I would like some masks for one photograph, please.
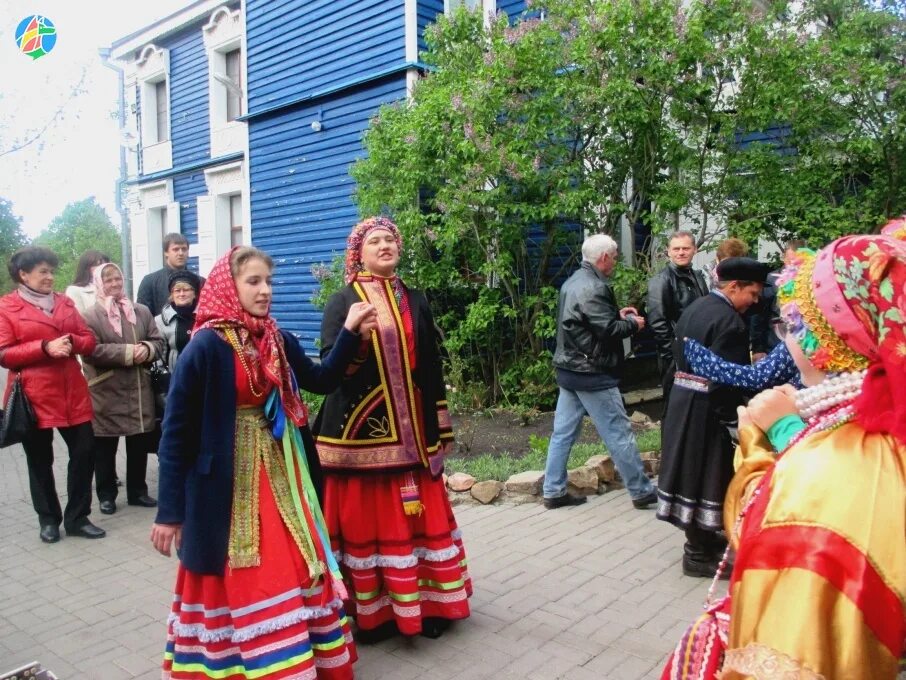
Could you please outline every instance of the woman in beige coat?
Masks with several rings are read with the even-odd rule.
[[[155,408],[148,367],[162,354],[163,340],[148,308],[140,304],[133,304],[124,294],[122,272],[116,264],[110,263],[98,267],[94,273],[97,302],[85,313],[84,320],[97,338],[97,346],[91,354],[84,357],[84,367],[94,410],[93,426],[96,440],[96,488],[101,512],[108,515],[115,512],[117,494],[115,460],[120,436],[125,436],[127,461],[126,484],[128,505],[155,507],[157,501],[149,496],[145,478],[148,454],[155,428]]]

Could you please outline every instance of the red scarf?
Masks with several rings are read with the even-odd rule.
[[[246,364],[252,373],[249,378],[258,385],[270,385],[277,389],[288,417],[298,426],[306,426],[308,417],[307,408],[299,396],[285,352],[284,341],[276,322],[270,315],[259,317],[252,315],[241,306],[235,282],[230,271],[230,259],[235,247],[216,262],[200,294],[193,333],[204,328],[213,329],[226,340],[225,330],[233,329],[239,338]]]

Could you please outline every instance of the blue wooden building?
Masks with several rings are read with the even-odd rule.
[[[418,53],[424,49],[424,28],[440,14],[463,4],[484,13],[504,10],[513,18],[526,8],[523,0],[248,0],[232,2],[197,0],[186,8],[115,42],[110,54],[124,69],[128,124],[124,141],[129,147],[129,203],[135,281],[162,265],[161,237],[169,231],[180,231],[189,238],[193,263],[203,274],[232,244],[251,243],[269,252],[277,263],[274,311],[282,326],[298,334],[310,349],[319,333],[320,312],[309,302],[318,285],[311,271],[313,264],[328,263],[345,248],[345,237],[359,217],[352,196],[354,188],[348,167],[363,154],[362,135],[380,105],[404,99],[422,70]]]

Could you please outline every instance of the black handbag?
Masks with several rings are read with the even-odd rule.
[[[155,404],[157,411],[157,418],[162,419],[166,403],[166,398],[169,390],[171,374],[166,364],[162,361],[155,361],[149,368],[151,384],[155,399]]]
[[[21,384],[21,375],[17,373],[4,409],[0,414],[0,447],[6,447],[20,443],[37,427],[37,421],[33,409],[25,394]]]

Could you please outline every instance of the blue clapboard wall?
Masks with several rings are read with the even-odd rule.
[[[312,265],[322,263],[329,266],[334,255],[344,250],[346,236],[359,217],[352,196],[355,184],[349,174],[350,164],[363,155],[362,136],[371,117],[382,104],[399,100],[405,96],[405,74],[398,75],[350,89],[327,101],[320,101],[263,118],[250,120],[250,170],[253,243],[273,256],[276,263],[274,312],[283,327],[295,333],[311,348],[319,334],[321,314],[310,302],[318,284],[311,272]],[[323,128],[315,132],[310,123],[318,117],[319,110]]]
[[[405,55],[404,0],[310,0],[306,2],[295,0],[248,0],[246,4],[247,65],[249,83],[248,106],[250,114],[283,105],[344,82],[354,81],[368,75],[401,64]]]

